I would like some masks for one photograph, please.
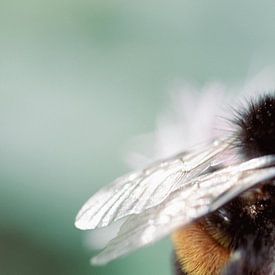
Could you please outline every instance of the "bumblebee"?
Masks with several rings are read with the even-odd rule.
[[[87,230],[107,226],[113,222],[125,219],[117,235],[98,256],[92,259],[93,264],[102,265],[142,247],[153,243],[171,234],[175,252],[174,263],[174,272],[178,275],[228,274],[275,274],[275,138],[275,93],[270,93],[250,101],[245,108],[241,108],[237,111],[233,122],[234,128],[233,134],[226,137],[214,140],[211,144],[206,144],[197,148],[157,162],[141,170],[119,178],[109,185],[100,190],[87,201],[76,216],[75,226],[80,229]]]

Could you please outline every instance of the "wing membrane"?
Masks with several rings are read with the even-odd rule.
[[[275,177],[275,167],[261,168],[275,164],[275,157],[264,157],[245,162],[241,164],[223,169],[213,173],[200,176],[186,183],[184,187],[175,191],[161,204],[138,215],[130,216],[122,226],[116,238],[112,240],[102,252],[92,260],[93,264],[101,265],[135,250],[139,248],[152,243],[162,238],[171,233],[180,227],[206,214],[214,211],[233,198],[248,189],[263,181]]]
[[[76,217],[75,226],[82,230],[92,229],[105,226],[124,217],[134,214],[138,214],[161,203],[168,197],[170,193],[178,189],[191,178],[199,175],[211,165],[213,160],[217,155],[222,153],[231,143],[231,139],[220,141],[215,141],[212,145],[191,153],[182,153],[169,159],[155,163],[139,172],[135,172],[120,178],[108,186],[102,189],[89,199],[84,205]]]

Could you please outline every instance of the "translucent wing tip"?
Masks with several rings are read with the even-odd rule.
[[[74,225],[77,229],[84,230],[90,230],[95,229],[97,225],[92,223],[93,222],[89,221],[88,217],[85,216],[83,209],[83,206],[78,213],[75,219]]]
[[[91,226],[88,226],[86,222],[81,219],[76,218],[75,223],[74,221],[74,226],[78,229],[83,230],[85,230],[94,229],[89,227]]]
[[[100,212],[101,208],[104,214],[104,204],[100,202],[97,201],[97,197],[100,192],[98,192],[87,201],[81,208],[77,214],[76,218],[74,223],[75,227],[81,230],[90,230],[98,228],[107,226],[110,222],[106,222],[102,221],[102,215],[104,218],[104,215]]]

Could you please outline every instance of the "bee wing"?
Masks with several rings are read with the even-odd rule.
[[[134,214],[138,214],[149,208],[156,206],[168,197],[170,193],[176,190],[191,178],[198,175],[211,166],[212,160],[229,146],[231,140],[216,141],[212,144],[197,151],[189,153],[182,153],[169,159],[158,162],[146,168],[141,171],[132,173],[126,176],[119,178],[108,186],[102,189],[89,199],[80,210],[76,218],[75,225],[78,228],[83,230],[92,229],[105,226],[124,217]]]
[[[263,181],[275,177],[275,167],[261,168],[275,163],[275,156],[273,157],[265,157],[256,159],[234,166],[229,167],[210,174],[202,175],[186,183],[184,187],[175,191],[161,204],[138,215],[130,216],[122,226],[118,234],[99,255],[92,259],[92,263],[98,265],[106,264],[110,261],[127,254],[139,248],[152,243],[164,237],[179,228],[205,215],[214,211],[230,200],[246,190]]]

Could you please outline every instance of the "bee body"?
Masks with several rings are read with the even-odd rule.
[[[248,274],[271,274],[275,273],[274,265],[275,255],[275,188],[271,182],[263,182],[257,190],[252,190],[234,199],[214,212],[204,217],[198,222],[183,228],[175,233],[173,239],[176,252],[176,264],[181,267],[177,274],[197,275],[210,274]],[[238,127],[236,133],[237,138],[236,146],[243,158],[248,159],[266,155],[270,155],[275,153],[275,96],[267,95],[259,98],[256,102],[250,102],[247,109],[239,111],[235,122]],[[197,246],[196,251],[192,251],[194,246]],[[208,255],[210,259],[205,259]]]

